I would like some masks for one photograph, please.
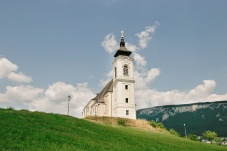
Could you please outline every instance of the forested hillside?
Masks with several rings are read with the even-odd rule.
[[[194,134],[199,135],[201,136],[204,131],[208,130],[215,131],[218,135],[219,136],[227,137],[227,101],[219,101],[215,102],[197,103],[192,104],[176,105],[161,106],[143,109],[137,110],[137,118],[141,119],[152,120],[159,122],[162,122],[168,129],[172,128],[181,133],[182,136],[185,135],[184,128],[184,124],[186,125],[186,129],[188,134]]]

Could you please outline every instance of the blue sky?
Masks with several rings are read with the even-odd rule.
[[[99,0],[93,1],[83,0],[41,0],[37,1],[31,0],[10,1],[0,0],[0,107],[12,106],[17,109],[25,108],[32,110],[39,110],[47,112],[66,113],[67,94],[72,94],[71,109],[71,115],[80,117],[83,107],[94,95],[100,91],[107,81],[111,79],[111,72],[114,52],[117,50],[121,35],[119,31],[124,30],[125,34],[126,47],[132,49],[135,60],[136,98],[138,108],[150,107],[159,105],[191,103],[208,101],[227,100],[227,17],[227,1],[223,0],[183,0],[175,0],[171,1],[163,0],[143,0],[139,2],[135,0]]]

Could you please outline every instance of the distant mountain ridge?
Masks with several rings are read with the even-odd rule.
[[[162,122],[165,126],[165,127],[169,129],[172,128],[179,132],[183,137],[185,134],[183,123],[184,124],[186,125],[186,132],[187,134],[191,134],[202,135],[203,132],[207,130],[215,131],[218,135],[218,136],[222,136],[227,137],[227,101],[217,101],[215,102],[195,103],[191,104],[173,105],[160,106],[142,109],[137,110],[136,112],[137,114],[137,118],[140,119],[153,120],[157,122]]]

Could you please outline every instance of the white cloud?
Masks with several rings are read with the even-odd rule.
[[[149,83],[155,80],[155,79],[158,75],[159,77],[160,71],[158,68],[154,68],[150,70],[147,72],[147,77],[145,79],[146,82]]]
[[[41,93],[42,95],[43,89],[32,87],[34,86],[26,85],[21,85],[19,86],[14,86],[16,87],[8,86],[6,88],[6,92],[3,94],[1,94],[2,98],[0,98],[1,101],[4,102],[8,102],[6,101],[13,102],[17,102],[15,103],[21,102],[22,104],[26,103],[31,102],[35,99],[39,97],[40,97]],[[2,99],[3,98],[5,99]]]
[[[145,59],[145,57],[143,57],[139,54],[137,53],[133,53],[133,57],[136,63],[136,65],[141,66],[145,66],[147,63]]]
[[[87,104],[87,102],[95,96],[91,89],[89,88],[87,83],[79,83],[75,86],[70,85],[63,82],[57,82],[49,86],[49,87],[45,92],[44,96],[38,99],[37,99],[33,101],[35,102],[30,105],[30,109],[35,110],[37,110],[47,112],[52,112],[56,113],[65,114],[67,113],[68,106],[68,95],[72,96],[71,97],[70,104],[70,115],[78,117],[82,117],[82,111],[83,107]]]
[[[127,49],[133,52],[135,52],[139,49],[138,48],[137,46],[126,42],[125,45]],[[116,51],[116,50],[115,49],[115,51]]]
[[[3,108],[4,106],[5,105],[9,105],[18,109],[17,107],[19,107],[23,106],[23,108],[28,109],[34,111],[40,111],[58,113],[62,114],[66,114],[67,112],[68,106],[68,95],[72,96],[71,97],[70,104],[70,115],[78,117],[81,117],[82,110],[86,103],[95,96],[91,89],[89,88],[87,83],[79,83],[75,86],[70,85],[63,82],[56,82],[48,87],[48,89],[46,90],[28,85],[22,85],[13,87],[11,86],[7,86],[6,91],[5,93],[0,93],[0,104]]]
[[[54,85],[48,86],[50,87],[46,90],[45,95],[48,99],[50,101],[55,101],[53,102],[57,103],[61,102],[66,99],[67,96],[71,94],[71,92],[75,91],[74,90],[74,87],[72,85],[66,84],[63,82],[57,82],[53,84]]]
[[[207,98],[207,101],[211,102],[215,100],[216,101],[218,101],[227,100],[227,93],[223,94],[225,95],[210,94]]]
[[[104,47],[105,51],[109,53],[111,53],[115,51],[116,51],[116,50],[118,47],[117,42],[115,38],[115,35],[111,33],[107,35],[104,39],[104,40],[101,44],[102,47]]]
[[[195,88],[189,91],[187,98],[188,97],[190,99],[195,99],[193,100],[203,98],[209,96],[211,92],[215,89],[216,85],[216,82],[213,80],[203,80],[203,82],[204,84],[199,85]]]
[[[21,109],[22,108],[37,111],[51,112],[65,114],[67,113],[67,106],[68,100],[67,98],[69,94],[72,98],[70,102],[70,115],[81,117],[81,113],[83,108],[89,100],[95,96],[91,89],[89,88],[87,83],[79,83],[75,86],[61,82],[56,82],[48,87],[46,90],[29,85],[7,86],[5,92],[0,94],[0,103],[1,107],[6,107],[11,106],[17,109]],[[7,78],[11,81],[22,83],[27,83],[31,82],[32,78],[27,76],[22,73],[17,73],[18,66],[14,64],[5,58],[0,58],[0,79]],[[111,75],[107,75],[107,77],[109,76]]]
[[[137,70],[135,70],[134,72],[135,86],[136,91],[137,90],[142,89],[147,87],[147,83],[145,82],[143,73],[142,73]]]
[[[182,103],[179,104],[186,104],[183,101],[185,100],[183,99],[185,95],[184,92],[181,92],[177,90],[168,91],[164,92],[160,92],[156,90],[148,88],[147,88],[145,89],[136,90],[137,109],[138,108],[145,108],[153,106],[167,105],[172,104],[178,104],[178,101]]]
[[[137,90],[144,89],[148,89],[148,88],[152,81],[153,82],[156,78],[157,77],[158,77],[160,73],[160,69],[156,68],[151,68],[153,69],[148,70],[145,68],[140,68],[138,69],[139,68],[135,69],[134,73],[135,83],[135,89]]]
[[[18,71],[18,66],[9,61],[8,59],[4,58],[0,58],[0,79],[7,78],[8,78],[8,80],[21,83],[28,83],[32,81],[32,78],[23,74],[24,73],[16,73],[17,69]]]
[[[9,61],[8,59],[4,58],[0,58],[0,79],[6,78],[8,75],[10,73],[14,71],[17,71],[18,67],[18,66]]]
[[[189,91],[185,91],[173,90],[164,92],[160,92],[156,90],[148,88],[140,88],[135,91],[136,92],[136,96],[137,104],[138,108],[145,108],[153,106],[167,105],[172,104],[183,104],[201,102],[218,101],[227,100],[227,94],[223,95],[212,94],[212,92],[216,86],[216,82],[213,80],[205,80],[202,82],[204,83],[197,86],[193,89]]]
[[[32,80],[32,78],[28,76],[26,76],[22,73],[18,73],[12,72],[8,74],[8,79],[12,81],[24,83],[30,83]]]
[[[151,26],[149,26],[145,27],[145,30],[141,32],[136,34],[136,35],[139,39],[139,44],[140,48],[144,49],[145,48],[147,47],[147,43],[152,39],[151,34],[154,33],[158,25],[159,27],[160,23],[159,22],[155,22],[155,25]]]
[[[103,88],[104,87],[106,86],[108,82],[110,82],[111,79],[107,78],[109,79],[101,79],[99,82],[99,86]]]
[[[106,76],[99,81],[99,85],[102,87],[105,87],[106,86],[109,81],[110,83],[111,78],[112,80],[113,75],[113,71],[112,70],[106,74],[104,75]]]

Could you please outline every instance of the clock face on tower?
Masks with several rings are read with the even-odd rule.
[[[125,64],[126,63],[129,62],[129,59],[126,57],[125,56],[123,60]]]

